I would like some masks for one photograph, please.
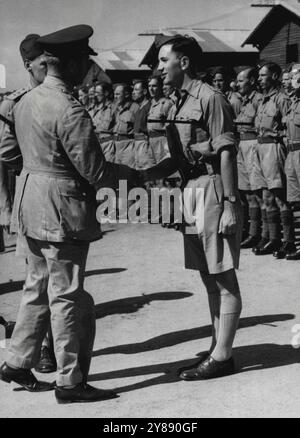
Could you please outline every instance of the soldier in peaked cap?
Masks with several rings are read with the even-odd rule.
[[[86,402],[116,397],[114,392],[94,388],[86,384],[94,339],[85,339],[86,352],[80,351],[81,337],[81,327],[93,313],[93,300],[83,289],[85,267],[90,241],[95,240],[101,235],[96,217],[96,202],[95,191],[103,185],[118,185],[118,179],[127,179],[136,175],[135,171],[106,162],[88,113],[68,91],[81,82],[87,71],[89,55],[88,38],[94,33],[90,26],[78,25],[42,37],[37,41],[43,46],[47,72],[45,81],[25,96],[14,109],[12,114],[15,125],[16,142],[14,147],[1,151],[1,159],[23,159],[23,167],[14,204],[13,219],[13,228],[25,235],[27,241],[29,266],[22,300],[6,363],[0,368],[0,377],[6,382],[15,381],[31,392],[42,389],[30,369],[35,366],[42,341],[51,320],[57,368],[55,395],[58,403]],[[79,311],[80,307],[91,308],[84,315]],[[85,367],[81,360],[82,354],[85,359]]]
[[[13,108],[22,97],[33,88],[39,85],[44,81],[47,71],[47,67],[43,57],[43,48],[37,41],[40,37],[40,35],[34,34],[28,34],[21,42],[19,48],[24,65],[29,74],[29,79],[30,85],[26,88],[18,90],[7,97],[6,102],[5,111],[8,117]],[[52,338],[50,330],[43,342],[40,359],[35,369],[39,372],[44,373],[52,372],[56,370],[56,363],[51,340]],[[26,257],[26,240],[18,235],[16,250],[16,255]],[[4,138],[4,144],[6,143],[5,136]],[[21,167],[17,170],[21,172]]]
[[[199,363],[189,369],[181,370],[180,378],[187,380],[206,379],[234,373],[234,362],[232,356],[232,346],[241,310],[241,299],[239,287],[235,272],[239,262],[239,250],[241,235],[241,208],[238,195],[235,140],[233,130],[232,110],[224,95],[196,78],[197,70],[201,71],[202,51],[194,38],[178,36],[160,36],[156,41],[159,57],[158,70],[162,73],[162,78],[180,91],[180,99],[169,116],[173,121],[182,145],[182,150],[188,160],[193,164],[201,155],[203,164],[199,164],[194,175],[190,179],[186,186],[192,195],[190,207],[186,206],[190,217],[195,217],[195,223],[186,224],[184,234],[185,268],[198,270],[207,290],[213,328],[213,337],[210,351],[202,354]],[[197,206],[196,189],[202,189],[204,193],[204,205]],[[179,123],[184,120],[188,123]]]
[[[43,52],[42,48],[36,41],[39,35],[34,34],[30,34],[20,43],[20,52],[26,69],[29,73],[30,77],[30,87],[23,88],[7,95],[1,104],[1,114],[8,119],[11,111],[14,106],[30,88],[35,86],[42,82],[46,74],[45,64],[41,60],[41,56]],[[14,196],[15,176],[13,170],[9,170],[6,164],[0,161],[0,235],[2,231],[2,227],[9,227],[11,216],[12,201]],[[5,123],[0,120],[0,139],[1,139],[5,130]]]

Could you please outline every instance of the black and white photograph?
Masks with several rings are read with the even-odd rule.
[[[300,0],[0,0],[0,419],[93,419],[99,433],[202,433],[201,419],[232,418],[300,418]]]

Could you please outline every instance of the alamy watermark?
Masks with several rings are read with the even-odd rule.
[[[141,187],[128,189],[127,180],[120,180],[118,190],[110,188],[101,188],[97,193],[97,199],[100,203],[97,210],[97,220],[101,223],[167,223],[172,222],[178,224],[186,224],[186,233],[198,233],[203,230],[204,222],[204,189],[200,187],[187,187],[182,190],[177,187],[172,188],[162,187],[155,187],[148,190]]]

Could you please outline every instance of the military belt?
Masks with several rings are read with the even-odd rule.
[[[134,139],[137,140],[148,140],[148,135],[144,133],[135,133],[134,135]]]
[[[99,138],[100,142],[110,141],[114,139],[114,135],[113,134],[101,135],[100,133]]]
[[[51,169],[41,169],[43,170],[32,169],[24,165],[23,170],[26,172],[30,174],[53,177],[65,179],[76,179],[81,178],[79,174],[75,172],[72,172],[72,170],[63,169],[59,170]]]
[[[133,134],[114,134],[114,140],[116,141],[129,140],[134,138]]]
[[[163,130],[159,131],[150,131],[149,134],[149,138],[155,138],[162,137],[166,136],[166,132]]]
[[[300,150],[300,140],[289,140],[288,138],[287,142],[287,146],[288,152],[291,152]]]
[[[260,144],[279,143],[282,140],[278,137],[266,136],[259,136],[257,138],[257,142]]]
[[[240,132],[239,135],[240,140],[253,140],[257,139],[257,134],[254,132]]]

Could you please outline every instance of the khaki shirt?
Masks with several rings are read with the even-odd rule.
[[[104,180],[104,175],[108,175],[108,168],[88,113],[68,91],[65,83],[57,77],[47,76],[44,83],[27,93],[13,109],[12,116],[15,123],[15,134],[9,129],[5,130],[0,149],[0,159],[10,162],[19,157],[23,157],[23,169],[18,182],[13,211],[12,230],[36,239],[56,242],[71,241],[91,241],[100,237],[99,225],[96,219],[96,201],[93,186],[97,189]]]
[[[254,90],[251,93],[243,98],[241,107],[240,112],[236,118],[236,122],[237,128],[239,132],[246,132],[252,128],[254,128],[254,124],[257,111],[260,103],[262,99],[262,94]]]
[[[268,94],[263,96],[258,108],[255,120],[255,126],[257,129],[259,135],[281,135],[283,134],[285,119],[290,103],[288,97],[278,89],[272,89]]]
[[[101,131],[109,131],[111,130],[114,123],[114,112],[113,107],[111,102],[107,102],[104,104],[99,104],[96,108],[95,110],[92,118],[95,129],[98,134],[101,134]]]
[[[230,91],[226,94],[226,96],[229,102],[230,103],[234,113],[234,117],[237,117],[240,112],[242,105],[242,97],[238,92]]]
[[[170,113],[170,118],[178,120],[193,120],[195,123],[187,124],[176,124],[179,134],[185,155],[189,158],[191,154],[190,149],[190,144],[205,142],[209,141],[211,152],[218,152],[224,147],[228,147],[235,148],[235,139],[233,131],[233,127],[232,110],[224,95],[200,80],[193,79],[185,91],[184,89],[185,96],[178,102],[177,106],[171,108]]]
[[[168,99],[164,97],[162,97],[157,101],[153,99],[151,100],[151,104],[148,115],[148,119],[155,119],[159,120],[164,118],[167,119],[169,113],[171,108],[174,104],[174,102],[170,99]],[[148,132],[159,130],[160,131],[164,129],[165,125],[163,121],[160,123],[149,123],[148,121],[147,126]]]
[[[291,100],[291,104],[286,116],[286,125],[287,129],[286,133],[288,139],[294,141],[299,141],[300,143],[300,97],[296,96],[293,96],[295,97]]]
[[[11,193],[11,188],[9,182],[9,169],[4,162],[0,161],[0,225],[9,225],[10,221],[11,209],[11,201],[14,197],[14,193]],[[4,98],[0,105],[0,113],[4,116],[9,119],[11,118],[11,112],[16,103],[31,89],[29,88],[22,88],[12,93]],[[6,124],[2,121],[0,121],[0,141],[6,129]],[[18,161],[12,164],[15,164],[15,167],[21,167],[22,163],[21,156]]]
[[[134,102],[127,102],[121,107],[116,107],[114,115],[115,117],[115,123],[113,128],[113,132],[117,134],[121,134],[128,135],[133,134],[133,130],[135,118],[135,115],[139,109],[139,105]]]

